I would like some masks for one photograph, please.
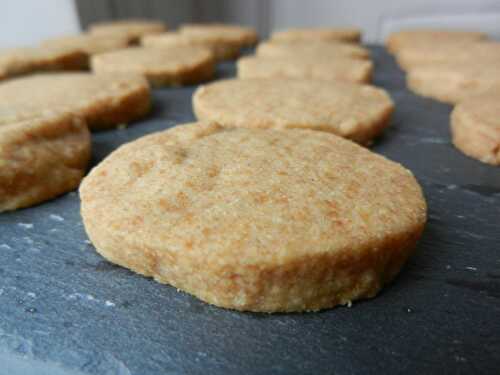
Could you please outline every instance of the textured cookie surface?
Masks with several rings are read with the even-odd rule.
[[[331,59],[318,56],[298,56],[292,59],[283,57],[261,57],[247,57],[239,59],[237,65],[238,77],[243,79],[250,78],[304,78],[324,80],[345,81],[350,82],[365,83],[370,81],[373,69],[373,63],[369,61],[356,59],[345,58]]]
[[[129,38],[125,36],[115,35],[98,35],[82,34],[80,35],[65,36],[49,39],[42,42],[42,46],[51,47],[72,48],[81,50],[90,55],[125,48],[129,45]]]
[[[101,163],[85,178],[80,190],[82,214],[86,231],[99,253],[113,262],[192,294],[209,303],[232,309],[270,312],[316,310],[348,303],[352,300],[374,296],[381,287],[396,275],[414,247],[426,221],[426,206],[419,186],[410,172],[399,165],[339,137],[319,132],[304,130],[281,131],[257,129],[230,129],[211,124],[196,123],[147,136],[121,147]]]
[[[354,28],[297,28],[274,32],[271,36],[272,40],[291,42],[302,41],[315,41],[319,40],[330,41],[355,42],[359,42],[361,37],[361,30]]]
[[[107,128],[126,122],[132,121],[146,114],[151,107],[150,89],[146,80],[140,76],[112,74],[95,75],[87,73],[66,73],[62,74],[50,74],[36,75],[19,79],[6,81],[0,84],[0,125],[35,118],[47,111],[67,111],[72,112],[85,119],[91,129]]]
[[[50,47],[28,48],[16,48],[0,50],[0,80],[6,78],[35,72],[50,71],[78,70],[85,69],[88,63],[88,56],[84,51],[70,47]]]
[[[408,70],[407,79],[408,87],[417,94],[450,103],[457,103],[464,99],[481,93],[494,87],[500,86],[500,64],[489,64],[462,62],[449,62],[451,63],[429,64],[415,67]]]
[[[200,87],[195,93],[193,100],[194,111],[198,119],[214,121],[226,126],[257,128],[306,128],[334,133],[361,143],[368,143],[388,125],[388,121],[393,109],[393,102],[385,91],[371,86],[354,84],[345,82],[332,82],[315,80],[247,79],[245,80],[228,80],[220,81]]]
[[[449,45],[440,45],[438,49],[433,43],[426,46],[405,48],[398,52],[397,57],[398,64],[404,69],[409,69],[427,64],[444,63],[448,62],[455,63],[469,63],[473,65],[482,64],[500,64],[500,43],[496,42],[478,42],[469,44],[466,46],[453,44]]]
[[[347,57],[365,59],[369,58],[369,54],[368,50],[358,45],[341,43],[334,43],[319,41],[287,43],[271,41],[269,42],[260,43],[257,48],[256,54],[260,56],[273,57],[284,57],[291,58],[309,56],[319,56],[322,58],[328,58],[332,59],[342,57]]]
[[[184,24],[179,29],[180,33],[191,36],[219,38],[223,39],[230,38],[231,40],[239,42],[240,46],[252,46],[257,42],[258,38],[257,34],[254,28],[237,25],[214,23],[209,23],[205,24],[201,23],[202,24]]]
[[[143,35],[159,33],[166,31],[166,27],[162,22],[149,20],[133,19],[129,20],[98,23],[91,25],[90,24],[89,33],[103,35],[116,35],[128,38],[131,43],[137,43]]]
[[[85,172],[90,156],[90,137],[88,129],[85,123],[71,115],[67,114],[48,113],[34,119],[6,124],[0,124],[0,212],[31,206],[72,190],[78,186]]]
[[[386,41],[386,45],[390,52],[397,53],[408,46],[410,48],[431,46],[456,44],[461,45],[479,41],[487,38],[486,33],[471,31],[449,30],[417,29],[414,30],[404,30],[390,34]]]
[[[213,76],[214,70],[214,58],[212,52],[205,47],[191,47],[151,48],[146,47],[140,48],[130,48],[112,52],[100,54],[92,57],[91,65],[94,72],[99,73],[127,73],[138,74],[146,77],[151,84],[155,86],[177,85],[195,83],[207,80]]]
[[[489,164],[500,165],[500,86],[495,90],[491,91],[466,99],[458,104],[454,109],[451,116],[451,127],[453,143],[459,149],[467,155]]]

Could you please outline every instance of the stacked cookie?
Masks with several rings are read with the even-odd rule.
[[[451,117],[451,130],[455,146],[466,154],[484,162],[496,165],[500,165],[500,121],[497,115],[500,98],[500,43],[489,40],[484,33],[470,31],[408,30],[391,34],[387,40],[387,47],[395,56],[400,67],[406,71],[408,87],[417,94],[452,104],[457,105]]]

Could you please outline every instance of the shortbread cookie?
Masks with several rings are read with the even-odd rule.
[[[89,55],[92,55],[115,50],[125,48],[129,45],[129,38],[125,36],[113,35],[100,35],[82,34],[80,35],[66,36],[49,39],[42,42],[42,46],[53,47],[61,47],[78,49],[83,51]]]
[[[194,295],[206,302],[226,308],[264,312],[295,311],[314,311],[375,296],[382,286],[393,279],[412,252],[426,222],[426,205],[420,187],[411,173],[400,165],[332,134],[305,130],[228,129],[214,124],[195,123],[147,136],[119,148],[94,169],[84,180],[80,189],[81,211],[86,231],[98,252],[110,261]]]
[[[287,43],[270,41],[258,44],[256,53],[258,56],[291,58],[309,56],[320,56],[325,59],[334,59],[342,57],[365,59],[369,58],[369,50],[358,45],[342,43],[333,43],[321,41]]]
[[[253,78],[303,78],[352,82],[361,83],[370,82],[373,69],[373,62],[366,60],[344,58],[332,59],[319,56],[298,56],[292,59],[284,57],[256,57],[252,56],[239,59],[237,64],[238,74],[238,78],[244,79]]]
[[[80,70],[87,68],[88,56],[84,51],[78,49],[65,47],[27,47],[25,48],[16,48],[0,50],[0,80],[7,78],[36,72],[53,71]]]
[[[415,47],[408,47],[399,51],[396,57],[399,65],[406,70],[424,65],[440,63],[469,63],[473,65],[480,64],[500,64],[500,43],[496,42],[479,42],[475,43],[469,43],[466,48],[462,45],[450,44],[452,45],[443,45],[438,48],[431,43],[427,46]]]
[[[238,25],[215,23],[202,23],[198,24],[194,23],[195,24],[183,24],[179,29],[180,33],[196,37],[208,37],[226,39],[224,38],[229,38],[234,41],[237,41],[241,47],[249,47],[255,45],[259,39],[256,31],[254,28]]]
[[[318,41],[316,40],[331,41],[352,42],[356,43],[360,41],[361,37],[361,31],[356,28],[331,28],[325,27],[323,28],[297,28],[273,32],[271,36],[271,40],[291,42],[302,41]]]
[[[192,47],[150,48],[151,47],[130,48],[97,55],[92,57],[91,63],[93,71],[97,73],[129,73],[138,74],[146,77],[153,86],[158,87],[172,85],[177,85],[192,84],[208,80],[213,76],[215,67],[214,58],[212,53],[208,48],[192,46]]]
[[[500,86],[500,64],[488,64],[461,62],[451,63],[431,64],[416,67],[409,70],[407,76],[407,83],[409,88],[414,92],[423,96],[454,104],[464,99],[481,93],[493,87]]]
[[[495,165],[500,165],[500,85],[497,89],[480,95],[469,98],[459,103],[454,109],[451,116],[451,129],[453,142],[455,146],[467,155],[483,162]]]
[[[107,74],[97,75],[86,73],[66,73],[64,74],[49,74],[37,75],[4,82],[0,84],[0,125],[36,118],[47,111],[52,111],[56,110],[74,113],[85,120],[91,129],[99,129],[111,127],[134,120],[147,114],[151,108],[150,89],[148,83],[143,77],[132,75]]]
[[[89,33],[97,35],[104,35],[108,36],[112,35],[116,35],[128,38],[131,43],[138,43],[141,37],[145,35],[160,33],[166,31],[167,28],[163,22],[158,21],[135,19],[128,19],[130,20],[113,21],[109,22],[97,23],[90,25],[89,29]]]
[[[168,32],[155,35],[149,35],[142,38],[141,42],[144,46],[154,48],[174,48],[197,47],[202,47],[207,48],[212,51],[216,61],[221,61],[234,59],[238,57],[242,47],[240,39],[235,39],[229,35],[223,36],[203,35],[194,35],[182,34],[178,32]]]
[[[393,53],[397,53],[401,50],[407,47],[410,48],[421,47],[456,44],[461,45],[486,39],[488,37],[485,33],[473,31],[447,30],[419,29],[412,30],[406,30],[395,32],[389,35],[386,41],[386,47]]]
[[[233,79],[220,81],[200,87],[195,93],[193,99],[194,111],[198,119],[215,121],[225,126],[256,128],[290,129],[295,128],[306,128],[333,133],[364,144],[368,143],[388,125],[390,116],[394,108],[393,102],[384,90],[370,86],[343,82],[335,82],[301,79],[255,79],[237,80]]]
[[[24,121],[0,124],[0,212],[31,206],[47,200],[74,189],[78,186],[83,176],[90,158],[90,136],[86,124],[81,120],[70,114],[48,113],[38,117]],[[0,110],[0,120],[4,116]]]

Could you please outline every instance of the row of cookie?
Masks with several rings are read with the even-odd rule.
[[[467,155],[489,164],[500,165],[500,43],[488,39],[485,33],[469,31],[410,30],[398,32],[390,35],[387,41],[388,48],[395,56],[399,64],[407,73],[407,83],[409,88],[417,94],[456,105],[451,116],[451,125],[452,139],[455,146]]]

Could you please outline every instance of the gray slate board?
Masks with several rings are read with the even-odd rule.
[[[36,207],[0,215],[0,375],[35,374],[118,374],[122,375],[183,374],[294,374],[317,373],[353,374],[500,374],[500,170],[466,157],[451,146],[448,126],[450,106],[412,95],[405,87],[403,74],[383,48],[372,48],[376,66],[374,83],[389,90],[397,106],[391,128],[371,149],[400,162],[413,171],[424,188],[429,207],[429,223],[416,252],[398,278],[375,299],[354,303],[352,308],[342,307],[318,313],[266,315],[228,311],[208,305],[190,296],[106,262],[87,241],[79,214],[79,195],[71,193]],[[149,118],[126,129],[95,133],[94,142],[94,165],[119,145],[148,133],[193,120],[190,99],[194,87],[155,91],[155,111]],[[222,64],[219,76],[234,75],[234,64]]]

